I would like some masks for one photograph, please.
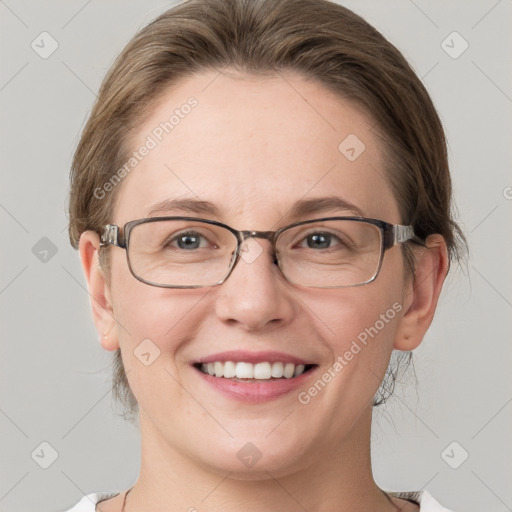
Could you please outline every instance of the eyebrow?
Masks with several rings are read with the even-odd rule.
[[[366,217],[365,212],[360,208],[351,202],[338,196],[327,196],[322,197],[298,200],[284,216],[287,219],[293,219],[319,213],[324,213],[329,211],[342,210],[359,217]],[[167,199],[151,206],[147,214],[148,217],[167,212],[174,211],[178,211],[191,214],[207,214],[219,217],[221,213],[218,207],[208,201],[191,198],[175,198],[173,199]]]
[[[291,218],[302,217],[307,215],[337,210],[343,210],[356,216],[361,217],[365,217],[365,212],[360,208],[351,202],[338,196],[328,196],[326,197],[303,199],[297,201],[286,215],[287,218]]]
[[[178,210],[185,213],[202,214],[208,214],[216,216],[219,216],[220,213],[217,207],[211,202],[192,198],[178,198],[174,199],[166,199],[154,205],[152,205],[147,214],[148,218],[157,214],[168,212],[174,210]]]

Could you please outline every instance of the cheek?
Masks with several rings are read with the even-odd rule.
[[[395,330],[403,308],[404,283],[402,258],[398,246],[387,253],[380,272],[374,281],[365,285],[349,288],[325,290],[318,291],[308,299],[304,299],[306,303],[315,304],[316,323],[330,340],[330,344],[336,353],[340,354],[350,349],[353,341],[362,346],[374,349],[379,353],[379,346],[383,345],[388,349],[393,340]],[[379,343],[377,347],[370,346],[370,342],[379,339]]]
[[[129,285],[118,289],[118,301],[117,320],[122,327],[118,327],[119,339],[124,367],[130,388],[142,410],[165,411],[180,410],[182,417],[186,417],[194,407],[187,394],[182,392],[179,383],[183,381],[183,371],[185,367],[180,359],[180,349],[195,338],[200,324],[198,320],[199,306],[202,296],[196,291],[167,290],[149,286],[132,279]]]
[[[375,362],[380,369],[380,360],[385,364],[391,352],[397,325],[403,307],[400,299],[401,295],[399,287],[385,287],[372,283],[363,287],[348,289],[338,296],[336,300],[324,301],[319,306],[319,310],[323,312],[324,325],[322,330],[329,345],[333,360],[341,360],[346,367],[350,366],[352,371],[361,366],[368,367],[368,363]]]
[[[207,292],[195,290],[176,290],[153,287],[137,281],[132,278],[131,282],[119,287],[114,297],[116,319],[120,325],[119,332],[121,345],[127,349],[134,349],[143,339],[150,339],[164,354],[172,354],[180,345],[193,337],[197,326],[197,313],[196,306]]]
[[[203,298],[208,292],[204,290],[185,290],[160,288],[148,285],[139,281],[132,276],[125,262],[119,261],[117,266],[112,266],[112,300],[119,341],[125,367],[130,383],[137,387],[137,383],[161,377],[162,371],[167,370],[173,374],[176,370],[175,356],[180,347],[194,338],[199,324],[197,316],[200,310],[198,306]]]
[[[326,368],[322,368],[315,389],[305,389],[304,403],[313,396],[325,392],[325,399],[317,402],[343,404],[352,410],[360,408],[364,404],[370,404],[381,383],[386,371],[393,347],[396,330],[404,309],[402,301],[403,289],[402,270],[401,261],[395,262],[389,257],[386,266],[374,282],[364,286],[330,291],[317,295],[314,308],[315,325],[332,358]]]

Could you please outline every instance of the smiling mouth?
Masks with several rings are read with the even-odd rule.
[[[309,371],[318,365],[312,364],[299,364],[280,362],[262,362],[256,363],[227,361],[223,362],[217,361],[218,362],[199,363],[193,366],[203,373],[214,377],[228,379],[233,381],[252,382],[271,381],[285,379],[292,379],[300,376]]]

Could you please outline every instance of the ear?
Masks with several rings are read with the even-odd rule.
[[[394,348],[398,350],[409,351],[419,346],[433,319],[437,304],[449,267],[449,261],[447,247],[443,237],[437,234],[426,237],[426,248],[421,248],[417,250],[414,276],[408,279],[404,290],[403,301],[405,313],[399,322],[395,336]]]
[[[119,348],[117,333],[115,328],[116,324],[111,303],[111,298],[110,289],[105,275],[99,264],[99,252],[100,240],[98,234],[92,231],[87,231],[81,234],[79,242],[79,252],[88,287],[94,323],[98,333],[102,347],[106,350],[112,351]]]

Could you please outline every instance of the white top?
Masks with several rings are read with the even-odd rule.
[[[423,491],[395,492],[388,492],[391,496],[412,501],[420,506],[420,512],[453,512],[448,509],[443,507],[430,495],[428,491],[424,490]],[[104,492],[93,493],[85,496],[71,509],[65,512],[95,512],[96,504],[103,500],[112,498],[120,493],[120,491],[110,491]]]

